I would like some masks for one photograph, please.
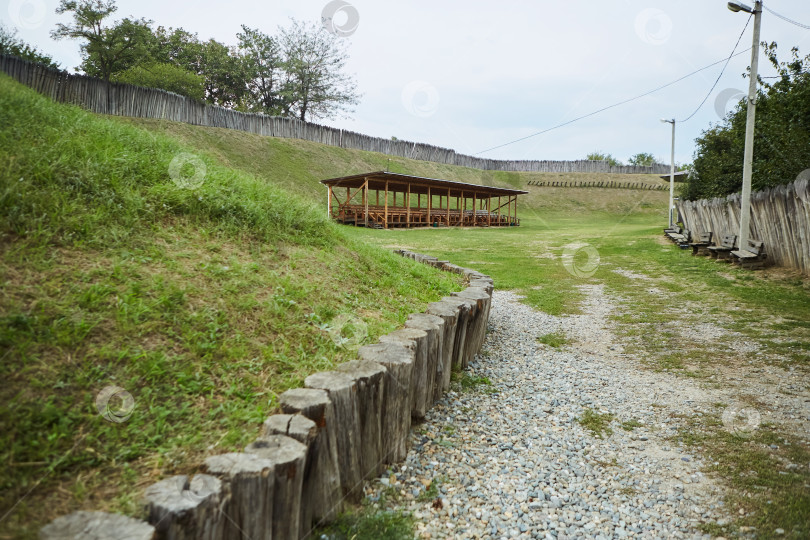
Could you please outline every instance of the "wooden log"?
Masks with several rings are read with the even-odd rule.
[[[146,488],[144,495],[145,506],[148,522],[154,526],[159,538],[167,540],[221,540],[224,520],[220,510],[223,486],[219,478],[204,474],[198,474],[190,481],[188,476],[184,475],[169,477]]]
[[[298,388],[285,391],[279,399],[282,410],[289,414],[299,413],[317,425],[318,432],[310,446],[308,461],[308,468],[307,487],[310,506],[302,506],[302,529],[315,523],[332,521],[343,510],[340,474],[338,460],[336,433],[338,429],[333,406],[326,391],[311,389]]]
[[[352,502],[359,502],[363,494],[363,476],[360,463],[361,426],[358,405],[356,384],[353,378],[343,373],[333,371],[317,373],[305,378],[305,387],[324,390],[328,393],[329,398],[333,405],[337,428],[336,435],[338,458],[342,491],[344,496]]]
[[[441,378],[440,382],[437,386],[443,392],[448,391],[450,387],[457,330],[461,308],[459,304],[453,304],[446,302],[436,302],[428,305],[426,312],[431,315],[439,317],[444,321],[443,352],[441,360]]]
[[[476,301],[470,299],[458,297],[445,297],[439,302],[446,303],[459,310],[459,317],[456,329],[456,334],[454,342],[454,347],[452,367],[452,371],[459,371],[467,368],[470,358],[468,355],[468,339],[467,335],[470,331],[470,327],[478,312],[478,305]]]
[[[313,515],[313,508],[319,504],[318,490],[322,482],[316,475],[318,470],[317,457],[314,447],[318,434],[318,427],[313,421],[300,414],[278,414],[270,416],[263,424],[262,436],[266,438],[273,435],[284,435],[292,438],[304,445],[307,449],[302,484],[299,524],[302,538],[307,536],[314,524]],[[339,492],[339,482],[337,491]]]
[[[107,540],[116,539],[139,540],[152,540],[157,538],[155,528],[147,523],[136,519],[118,514],[99,512],[78,511],[74,513],[57,518],[40,529],[39,536],[40,540]]]
[[[398,343],[378,343],[361,347],[358,351],[358,358],[362,361],[376,362],[386,368],[384,398],[382,405],[382,460],[389,464],[397,463],[405,459],[407,452],[411,419],[411,385],[415,353],[414,349]]]
[[[274,487],[273,462],[252,454],[240,453],[229,453],[206,458],[204,465],[208,473],[221,479],[223,483],[223,528],[222,537],[226,539],[238,539],[271,540],[273,523],[273,497]]]
[[[302,492],[307,450],[305,445],[285,435],[268,435],[253,442],[245,448],[245,452],[273,462],[274,466],[273,514],[272,535],[273,540],[298,540],[303,537],[300,519],[301,514]],[[309,524],[306,528],[308,533]]]
[[[219,510],[222,499],[222,483],[218,478],[205,474],[197,474],[192,481],[184,475],[170,477],[149,486],[144,493],[144,500],[148,522],[154,526],[159,538],[167,540],[221,540],[224,519]]]
[[[411,381],[410,395],[411,411],[412,418],[419,419],[424,418],[429,405],[427,385],[427,356],[428,350],[427,333],[422,330],[411,328],[404,328],[380,337],[380,343],[396,343],[403,344],[414,351],[414,360]]]
[[[370,361],[354,360],[338,365],[335,370],[346,374],[356,380],[361,439],[360,452],[360,459],[361,471],[365,479],[371,479],[382,473],[384,469],[384,459],[382,441],[383,404],[387,398],[385,385],[386,373],[386,368],[378,363]]]
[[[477,312],[471,321],[470,328],[471,334],[468,333],[467,340],[471,350],[467,350],[468,362],[477,354],[485,341],[491,298],[484,289],[471,287],[462,291],[451,293],[456,296],[474,301],[477,306]]]
[[[442,396],[443,365],[444,347],[444,320],[440,317],[428,314],[410,314],[405,324],[405,328],[414,328],[425,331],[427,335],[427,344],[428,348],[426,370],[426,376],[428,408]]]

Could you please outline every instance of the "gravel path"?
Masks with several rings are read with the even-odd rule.
[[[414,427],[413,445],[405,463],[371,486],[369,496],[374,501],[384,489],[395,489],[400,495],[397,506],[415,515],[418,536],[429,538],[625,538],[701,538],[697,524],[726,519],[719,489],[700,472],[703,461],[667,439],[677,431],[678,417],[706,413],[719,397],[683,378],[641,370],[633,360],[626,357],[605,324],[612,307],[601,286],[585,287],[588,298],[580,316],[560,318],[538,312],[520,303],[514,293],[495,291],[487,342],[468,373],[473,377],[487,377],[493,384],[471,391],[451,392],[431,410],[424,424]],[[614,414],[613,434],[600,440],[577,422],[586,408]],[[538,343],[536,337],[560,330],[577,343],[558,350]],[[629,432],[620,427],[621,421],[640,424]]]

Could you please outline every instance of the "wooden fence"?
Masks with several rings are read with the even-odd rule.
[[[95,113],[131,117],[162,119],[196,125],[240,130],[266,136],[301,139],[338,147],[375,152],[400,157],[495,171],[619,173],[624,174],[664,174],[670,169],[660,163],[650,167],[634,166],[610,167],[606,161],[581,160],[575,161],[497,160],[459,154],[450,149],[408,141],[385,139],[302,121],[293,118],[241,112],[208,104],[162,90],[109,82],[82,75],[77,75],[5,55],[0,55],[0,69],[21,83],[58,102],[76,104]]]
[[[797,269],[806,274],[810,274],[810,182],[806,180],[797,180],[792,183],[752,193],[751,206],[750,238],[762,241],[769,261],[777,265]],[[685,226],[695,234],[712,231],[717,243],[726,234],[738,234],[740,219],[740,194],[735,194],[727,197],[707,200],[677,202],[678,210]]]
[[[569,187],[592,188],[607,188],[662,191],[668,190],[670,186],[663,184],[651,184],[640,182],[626,182],[604,181],[528,181],[527,186],[546,187]]]

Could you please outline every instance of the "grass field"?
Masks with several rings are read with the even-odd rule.
[[[74,509],[102,509],[137,514],[140,489],[163,476],[192,471],[205,455],[241,448],[256,435],[258,425],[273,409],[278,393],[301,382],[304,376],[350,357],[330,325],[341,313],[361,315],[344,333],[367,327],[369,340],[400,325],[407,314],[461,286],[454,278],[389,254],[392,248],[409,248],[493,275],[497,288],[517,291],[535,308],[559,315],[578,313],[585,284],[603,283],[622,308],[612,318],[628,349],[645,358],[647,367],[719,385],[713,374],[738,370],[749,361],[807,373],[810,357],[810,281],[777,269],[754,274],[693,257],[660,240],[668,193],[612,189],[526,187],[529,180],[549,180],[548,175],[489,172],[414,161],[308,143],[158,121],[97,117],[74,108],[55,105],[0,76],[0,108],[9,118],[0,130],[0,277],[0,372],[6,381],[0,390],[0,537],[35,537],[39,524]],[[325,219],[325,191],[317,180],[386,168],[398,172],[529,190],[519,205],[522,227],[506,229],[439,229],[375,231],[334,225]],[[746,440],[729,439],[712,419],[695,419],[695,429],[685,440],[715,457],[717,474],[730,488],[729,500],[749,512],[737,524],[767,528],[777,523],[791,533],[810,523],[809,470],[773,475],[782,459],[808,461],[806,440],[777,424]],[[744,360],[717,345],[684,341],[677,330],[709,322],[761,344],[762,355]],[[133,394],[135,408],[125,422],[109,422],[99,415],[93,402],[101,389],[114,384]],[[171,179],[170,163],[190,153],[205,164],[204,182],[197,189],[184,189]],[[657,177],[609,175],[612,181],[661,182]],[[763,451],[766,441],[782,439],[795,442],[779,451]],[[744,455],[758,474],[741,476],[738,455]],[[549,346],[565,346],[565,336],[544,336]],[[180,184],[193,177],[187,161]],[[349,520],[345,531],[365,528]],[[387,528],[385,515],[376,524]]]
[[[0,216],[0,358],[0,538],[35,538],[39,525],[78,508],[140,513],[140,490],[162,476],[192,472],[205,456],[239,449],[256,437],[260,423],[274,410],[279,392],[302,384],[304,376],[353,357],[350,344],[369,341],[402,325],[408,314],[462,286],[458,279],[346,236],[312,200],[258,176],[223,165],[214,155],[185,147],[173,138],[55,104],[0,76]],[[116,386],[129,393],[112,396],[106,420],[95,403],[103,389]],[[171,162],[194,151],[191,170],[171,173]],[[202,162],[205,180],[196,189],[186,189]]]

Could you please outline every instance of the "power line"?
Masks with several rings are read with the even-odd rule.
[[[773,15],[789,23],[802,28],[810,30],[810,25],[806,25],[798,22],[780,14],[772,10],[766,6],[763,6],[764,9]]]
[[[711,94],[714,90],[719,82],[736,50],[754,14],[751,14],[747,20],[745,25],[731,53],[727,59],[723,68],[712,86],[700,104],[691,115],[683,120],[678,121],[680,124],[693,118],[706,102]]]
[[[506,143],[477,152],[472,155],[478,155],[516,143],[557,129],[616,107],[623,105],[652,94],[675,84],[696,74],[721,63],[726,62],[731,58],[741,55],[751,50],[750,46],[749,48],[734,54],[728,59],[720,60],[692,72],[671,82],[629,99],[619,102],[565,122],[546,129],[511,141]]]

